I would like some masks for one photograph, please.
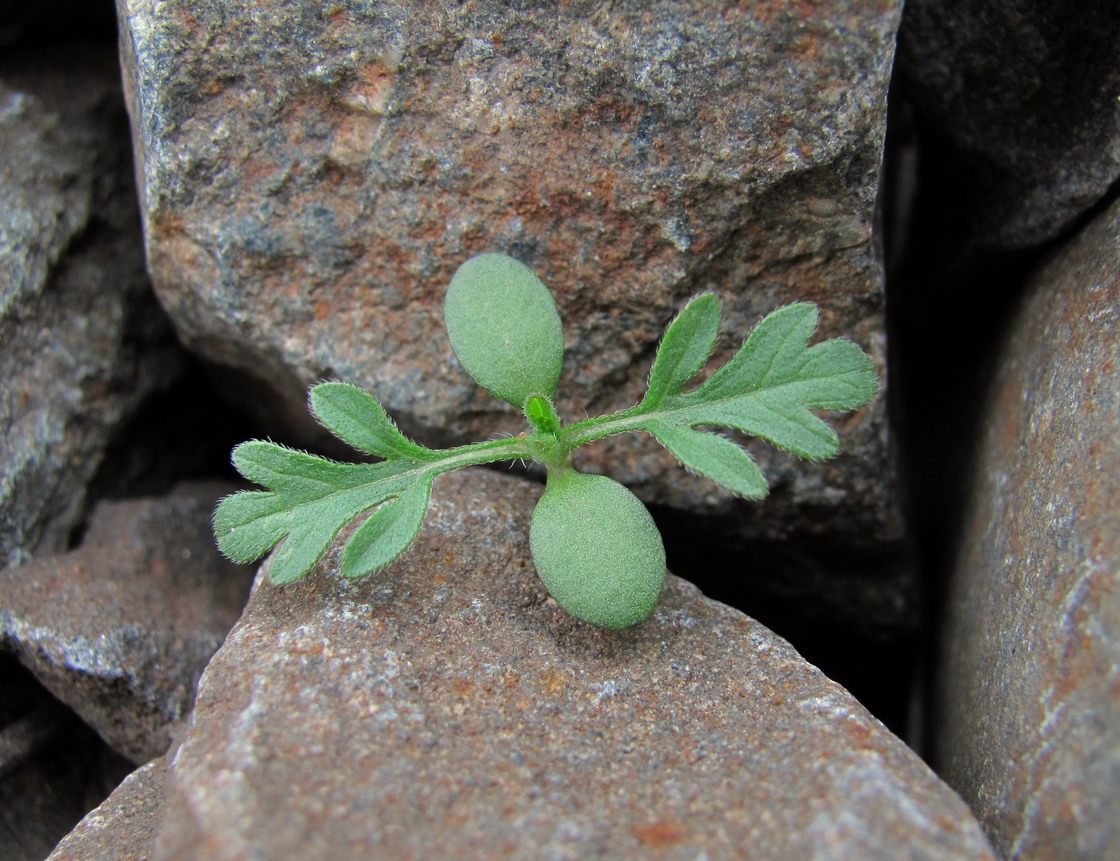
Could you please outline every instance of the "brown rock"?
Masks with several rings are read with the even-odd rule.
[[[144,765],[128,776],[102,804],[85,816],[72,832],[59,843],[49,857],[48,861],[147,861],[152,855],[156,831],[162,818],[163,796],[167,767],[164,757],[160,757]]]
[[[593,858],[994,858],[979,828],[959,799],[852,698],[766,628],[672,576],[651,620],[623,632],[608,632],[576,622],[547,597],[527,558],[528,519],[539,488],[494,472],[473,470],[441,477],[419,542],[387,570],[362,581],[341,580],[335,551],[302,582],[281,588],[259,578],[248,609],[203,676],[188,733],[171,767],[156,858]]]
[[[296,440],[307,426],[305,386],[322,377],[341,377],[370,388],[405,428],[433,444],[523,430],[523,419],[478,389],[455,362],[441,326],[441,300],[456,266],[480,250],[507,251],[532,266],[556,294],[566,326],[568,354],[559,397],[568,418],[626,407],[640,399],[658,337],[685,299],[701,289],[716,291],[726,306],[724,359],[763,313],[798,298],[821,303],[825,335],[847,335],[884,358],[882,276],[872,225],[899,3],[745,4],[630,2],[604,7],[582,5],[400,2],[323,10],[292,2],[247,7],[173,1],[161,6],[118,0],[152,278],[183,339],[200,354],[254,381],[258,409],[269,390],[268,426]],[[704,482],[682,476],[673,459],[653,445],[607,444],[587,452],[589,467],[607,470],[652,502],[718,516],[718,535],[810,539],[879,552],[898,549],[899,520],[881,398],[844,424],[845,454],[827,465],[803,464],[760,445],[755,449],[775,489],[766,508],[742,504]]]
[[[65,550],[71,532],[85,517],[85,491],[114,432],[150,392],[169,383],[181,371],[181,352],[149,288],[128,153],[128,140],[118,71],[111,48],[76,45],[62,50],[6,51],[0,61],[0,265],[0,453],[0,565],[18,563],[37,553]]]
[[[60,699],[68,704],[118,751],[139,763],[158,755],[168,748],[172,728],[184,718],[192,703],[198,676],[240,613],[249,587],[246,569],[225,561],[215,549],[209,518],[217,498],[230,488],[216,482],[183,486],[164,498],[103,503],[96,509],[86,538],[76,551],[0,571],[0,640]]]
[[[947,611],[940,684],[939,761],[944,775],[974,807],[999,849],[1015,859],[1094,859],[1120,857],[1120,558],[1120,228],[1120,204],[1115,203],[1036,274],[1001,354],[996,381],[990,394],[965,527]]]

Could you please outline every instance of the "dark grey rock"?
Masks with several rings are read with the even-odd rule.
[[[938,759],[940,770],[974,808],[1000,851],[1015,859],[1096,859],[1120,857],[1120,566],[1120,205],[1116,202],[1036,273],[998,360],[998,374],[988,402],[962,543],[953,578],[942,650]]]
[[[38,0],[32,4],[6,0],[0,3],[0,47],[7,49],[20,46],[56,44],[75,39],[112,43],[115,32],[114,9],[112,0]]]
[[[131,767],[67,709],[39,685],[31,674],[10,655],[0,654],[0,861],[41,861],[90,809],[100,803],[128,773]]]
[[[164,498],[99,504],[82,545],[70,553],[0,570],[0,645],[14,652],[58,698],[67,703],[121,753],[138,763],[166,751],[172,731],[190,709],[198,676],[240,613],[249,589],[248,570],[225,561],[215,548],[209,520],[215,501],[230,488],[217,482],[185,485]]]
[[[647,623],[614,633],[576,622],[547,597],[528,559],[528,520],[540,488],[493,472],[474,470],[440,477],[420,540],[392,566],[365,581],[344,581],[337,573],[337,551],[297,585],[273,587],[260,575],[246,612],[204,674],[189,728],[172,762],[156,859],[315,858],[735,858],[994,859],[987,842],[965,806],[908,748],[784,641],[740,612],[704,598],[695,587],[671,576],[660,604]]]
[[[968,250],[1006,251],[1043,244],[1067,230],[1097,203],[1120,176],[1120,6],[1111,2],[1065,4],[1033,0],[909,0],[900,33],[898,63],[902,87],[930,138],[924,155],[934,160],[933,148],[948,143],[964,163],[958,180],[950,181],[957,205],[950,216],[963,222],[955,227]]]
[[[630,406],[640,398],[658,337],[685,299],[701,289],[716,291],[726,306],[724,359],[763,313],[798,298],[821,303],[825,335],[847,335],[884,361],[883,284],[872,223],[899,4],[836,0],[814,5],[630,2],[618,4],[358,2],[328,10],[291,1],[252,7],[173,0],[161,6],[118,0],[153,283],[186,343],[202,355],[255,382],[254,404],[275,436],[309,434],[305,387],[321,377],[341,377],[370,388],[407,430],[434,444],[523,430],[522,417],[478,389],[455,362],[443,331],[439,309],[456,266],[480,250],[507,251],[533,266],[557,296],[567,332],[568,355],[559,400],[567,418]],[[647,502],[705,514],[714,534],[879,553],[897,552],[901,532],[882,393],[869,408],[843,421],[844,453],[829,464],[804,464],[760,445],[753,448],[775,489],[766,506],[747,505],[680,470],[657,446],[608,442],[587,451],[584,463],[627,482]],[[902,594],[895,575],[862,579],[888,607]],[[892,623],[909,623],[905,605]]]
[[[131,173],[118,71],[111,50],[72,46],[63,51],[6,52],[0,65],[0,269],[0,428],[0,565],[18,563],[37,553],[62,551],[85,514],[85,490],[113,433],[147,394],[173,379],[181,367],[181,354],[148,286]]]

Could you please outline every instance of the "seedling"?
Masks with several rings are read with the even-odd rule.
[[[537,571],[552,597],[572,615],[607,629],[625,628],[650,616],[658,600],[666,571],[663,541],[648,511],[636,496],[612,478],[576,472],[571,457],[577,447],[612,435],[644,431],[666,447],[682,465],[747,499],[760,499],[768,492],[766,480],[748,453],[735,442],[703,428],[727,428],[758,436],[799,457],[818,460],[837,454],[836,432],[810,410],[852,410],[869,402],[878,383],[871,360],[854,344],[838,338],[807,346],[819,320],[815,305],[800,302],[780,308],[762,319],[733,357],[700,385],[684,390],[709,360],[719,332],[720,310],[716,296],[704,293],[691,300],[667,328],[650,371],[648,389],[639,405],[610,415],[564,425],[553,406],[564,354],[561,321],[551,294],[528,267],[502,254],[484,254],[466,261],[454,275],[445,300],[444,319],[452,347],[464,368],[484,389],[524,411],[530,430],[518,436],[433,451],[404,437],[375,398],[357,386],[333,380],[310,388],[310,410],[323,425],[354,448],[383,459],[375,463],[343,464],[264,441],[249,441],[234,448],[233,463],[244,477],[268,489],[238,492],[219,502],[213,526],[221,551],[240,563],[259,559],[279,544],[268,573],[273,584],[298,581],[315,565],[344,525],[370,511],[342,550],[341,575],[358,579],[389,565],[409,547],[421,529],[435,476],[466,466],[529,458],[547,467],[547,486],[532,515],[529,545]]]

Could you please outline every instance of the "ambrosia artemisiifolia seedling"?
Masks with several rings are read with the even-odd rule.
[[[268,490],[243,491],[221,500],[214,514],[214,529],[221,551],[238,562],[253,562],[280,544],[271,562],[270,580],[279,585],[300,579],[316,564],[340,530],[361,514],[370,512],[342,550],[341,574],[358,579],[389,565],[411,544],[420,530],[436,475],[465,466],[531,458],[547,467],[547,486],[531,518],[530,548],[537,571],[552,597],[574,616],[604,628],[622,629],[648,618],[658,601],[666,571],[663,541],[647,509],[631,491],[608,477],[576,472],[571,453],[584,443],[627,432],[648,432],[687,468],[748,499],[763,498],[769,489],[761,472],[746,451],[731,440],[701,428],[728,428],[760,437],[804,459],[824,459],[838,452],[837,434],[810,410],[851,410],[866,404],[877,390],[877,379],[871,360],[852,342],[834,339],[807,346],[819,320],[814,304],[794,303],[770,313],[754,329],[735,356],[700,385],[684,390],[707,362],[715,346],[720,324],[719,301],[709,293],[693,298],[668,327],[653,362],[646,395],[636,407],[565,426],[556,413],[553,401],[563,362],[563,332],[550,292],[527,266],[503,254],[481,254],[463,264],[452,279],[444,304],[444,319],[453,350],[464,368],[484,389],[524,411],[531,430],[518,436],[434,451],[404,437],[372,395],[349,383],[331,381],[310,388],[310,410],[326,428],[360,451],[383,459],[376,463],[343,464],[260,440],[237,445],[232,461],[243,476]]]

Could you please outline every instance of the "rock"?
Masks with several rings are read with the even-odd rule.
[[[73,714],[54,698],[44,694],[41,701],[26,709],[19,709],[20,691],[8,695],[16,702],[5,704],[5,711],[11,712],[14,704],[16,712],[23,712],[13,719],[5,720],[0,727],[0,780],[7,777],[52,744],[71,718]],[[12,682],[6,679],[6,686]]]
[[[1042,0],[915,0],[908,2],[898,41],[899,94],[906,94],[929,137],[922,156],[937,159],[938,139],[948,143],[962,163],[955,173],[938,179],[951,212],[938,215],[957,222],[954,229],[969,250],[1008,251],[1042,244],[1068,230],[1106,194],[1120,176],[1120,32],[1120,7],[1110,3],[1060,5]],[[942,260],[950,254],[941,247]]]
[[[90,808],[100,803],[130,770],[123,758],[113,753],[101,739],[39,685],[31,674],[10,655],[0,654],[0,831],[0,857],[5,861],[41,861]]]
[[[999,850],[1014,859],[1080,859],[1120,857],[1120,563],[1120,436],[1117,432],[1120,395],[1120,203],[1115,203],[1036,273],[998,360],[996,379],[988,401],[967,516],[946,612],[939,703],[938,763],[944,775],[974,808]]]
[[[146,280],[119,80],[111,50],[72,46],[62,50],[7,51],[0,63],[0,212],[4,212],[0,245],[0,378],[5,382],[0,391],[0,464],[0,566],[25,561],[32,555],[67,550],[70,534],[85,516],[85,490],[114,431],[150,392],[170,382],[178,372],[182,354]]]
[[[156,829],[162,818],[163,793],[167,768],[164,757],[160,757],[144,765],[128,776],[102,804],[85,816],[73,831],[59,843],[49,857],[47,861],[91,861],[98,859],[117,861],[148,861],[152,856]]]
[[[748,846],[752,858],[994,858],[977,824],[955,794],[848,694],[761,625],[672,576],[651,620],[626,631],[609,632],[576,622],[547,597],[527,557],[529,517],[540,488],[490,470],[441,476],[420,540],[390,568],[363,581],[341,580],[336,549],[304,581],[276,588],[259,577],[246,612],[204,673],[188,731],[170,767],[156,859],[442,857],[453,847],[456,858],[740,858]]]
[[[230,369],[225,379],[251,387],[258,410],[268,397],[268,432],[311,446],[305,388],[322,377],[341,377],[373,390],[406,430],[435,445],[523,430],[514,410],[481,392],[455,362],[441,323],[442,297],[456,268],[477,251],[507,251],[533,267],[556,295],[566,327],[568,354],[558,400],[567,417],[626,408],[640,399],[659,336],[687,297],[713,289],[724,301],[726,334],[718,353],[725,360],[763,313],[798,298],[821,303],[824,335],[847,335],[884,361],[883,287],[872,221],[899,2],[868,4],[839,0],[813,5],[629,2],[607,8],[543,3],[359,3],[323,10],[292,1],[245,8],[174,0],[160,5],[118,0],[152,279],[182,338],[199,354]],[[711,534],[895,553],[901,532],[886,429],[884,397],[844,423],[844,454],[828,464],[804,464],[761,445],[754,449],[775,489],[765,508],[738,502],[708,483],[685,475],[657,446],[608,443],[587,451],[585,464],[628,483],[649,503],[708,514]]]
[[[209,518],[217,497],[230,489],[222,483],[187,484],[164,498],[103,503],[97,507],[82,545],[70,553],[0,570],[0,644],[14,652],[58,698],[67,703],[117,750],[135,762],[145,762],[168,748],[171,730],[184,718],[192,703],[197,678],[242,610],[249,584],[245,569],[225,561],[215,549]]]

